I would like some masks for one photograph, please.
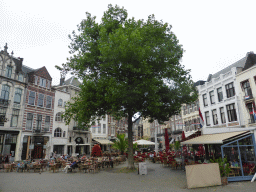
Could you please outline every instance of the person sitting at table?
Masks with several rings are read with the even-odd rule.
[[[17,172],[19,172],[19,169],[24,169],[25,166],[23,160],[22,162],[17,164]]]
[[[238,162],[234,159],[231,165],[233,166],[231,167],[238,167]]]

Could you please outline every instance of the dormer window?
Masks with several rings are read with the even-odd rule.
[[[48,81],[47,85],[47,89],[50,89],[51,83],[51,81]]]
[[[46,79],[40,78],[40,86],[42,87],[46,87]]]
[[[35,85],[39,84],[38,83],[38,78],[39,77],[35,76]]]
[[[18,81],[24,82],[23,81],[23,74],[19,74],[18,77]]]
[[[6,69],[6,77],[11,78],[12,70],[12,66],[8,65]]]

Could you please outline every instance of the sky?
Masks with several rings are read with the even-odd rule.
[[[71,44],[68,36],[72,31],[77,29],[77,25],[86,17],[85,13],[88,12],[95,16],[98,23],[106,10],[107,10],[108,4],[117,5],[126,9],[128,13],[128,18],[142,19],[146,20],[150,14],[154,14],[157,20],[161,20],[172,25],[172,30],[178,38],[180,43],[185,51],[181,63],[186,69],[190,69],[193,81],[206,80],[209,74],[213,74],[224,68],[245,57],[246,53],[251,51],[256,52],[256,36],[255,13],[256,1],[231,1],[227,0],[223,1],[213,0],[215,1],[179,0],[174,1],[170,0],[146,1],[142,0],[111,0],[100,0],[96,1],[78,0],[67,1],[51,0],[38,1],[26,0],[0,0],[0,50],[3,50],[6,43],[8,44],[8,53],[14,52],[14,57],[19,57],[24,58],[23,64],[35,69],[45,66],[53,79],[53,85],[59,84],[60,72],[53,66],[66,63],[66,59],[70,57],[68,45]]]

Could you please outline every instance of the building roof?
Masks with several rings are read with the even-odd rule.
[[[23,65],[22,66],[22,71],[26,74],[31,72],[35,70],[27,66]]]
[[[231,69],[231,68],[235,67],[239,67],[243,68],[245,65],[247,59],[248,53],[245,57],[234,63],[223,69],[216,73],[212,75],[213,74],[209,74],[207,81],[208,82],[212,80],[212,78],[216,78],[220,76],[220,74],[224,74],[230,71]]]
[[[65,81],[64,81],[63,85],[72,85],[78,87],[82,84],[78,81],[78,79],[73,76],[73,77],[70,78]]]

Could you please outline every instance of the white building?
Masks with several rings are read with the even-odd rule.
[[[199,93],[199,103],[201,112],[203,116],[204,120],[203,134],[209,134],[225,132],[231,132],[244,130],[244,128],[247,122],[244,118],[241,112],[242,106],[243,105],[242,100],[244,99],[239,97],[240,93],[239,85],[236,80],[236,75],[241,72],[244,67],[247,61],[248,53],[245,57],[231,65],[220,71],[212,75],[210,74],[205,84],[197,86]]]
[[[61,116],[65,111],[65,105],[71,98],[69,93],[62,90],[55,90],[54,112],[53,128],[52,135],[51,151],[55,152],[56,151],[58,155],[61,155],[69,153],[67,152],[68,134],[68,125],[65,125],[65,122]]]

